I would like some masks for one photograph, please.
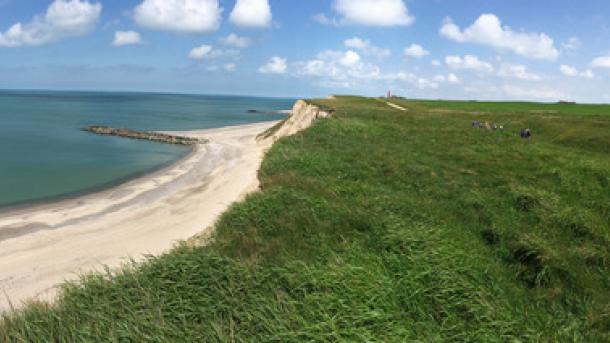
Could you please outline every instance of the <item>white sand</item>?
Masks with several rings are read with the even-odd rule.
[[[197,146],[189,156],[168,168],[105,191],[57,203],[0,214],[0,311],[9,309],[12,305],[19,308],[27,299],[52,300],[59,284],[66,280],[76,279],[79,273],[102,269],[102,265],[116,267],[132,258],[139,260],[146,254],[158,255],[171,249],[177,241],[185,240],[210,228],[221,213],[230,205],[258,187],[257,173],[265,151],[274,140],[255,141],[257,135],[278,122],[256,124],[207,130],[182,132],[174,134],[210,139],[210,143]]]

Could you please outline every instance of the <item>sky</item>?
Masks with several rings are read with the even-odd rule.
[[[383,95],[390,89],[394,94],[413,98],[448,99],[507,100],[610,102],[610,0],[552,0],[542,1],[520,0],[0,0],[0,89],[32,89],[165,92],[293,97],[314,97],[336,94]]]

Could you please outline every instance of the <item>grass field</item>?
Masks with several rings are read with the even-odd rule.
[[[266,156],[260,174],[263,189],[224,213],[210,246],[185,245],[166,255],[112,274],[87,276],[81,285],[66,285],[64,295],[53,308],[36,303],[0,321],[0,341],[252,341],[256,342],[335,341],[371,342],[428,341],[559,341],[608,342],[610,333],[610,106],[394,100],[409,111],[396,110],[378,99],[340,97],[333,100],[314,100],[316,104],[335,109],[334,118],[319,121],[312,129],[278,142]],[[503,131],[470,128],[473,120],[496,122],[505,126]],[[530,140],[519,139],[519,129],[527,127],[534,133]]]

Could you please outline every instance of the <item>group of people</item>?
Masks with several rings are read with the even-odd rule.
[[[502,130],[504,129],[503,125],[498,125],[495,123],[490,123],[486,121],[484,122],[480,122],[476,120],[472,122],[472,127],[475,128],[481,128],[497,130]]]
[[[482,122],[481,122],[477,120],[473,120],[471,126],[472,124],[472,128],[484,128],[490,130],[504,130],[504,126],[503,125],[499,125],[495,123],[491,123],[486,121]],[[524,128],[526,129],[522,129],[520,133],[520,137],[524,139],[528,139],[532,136],[531,131],[529,128]]]

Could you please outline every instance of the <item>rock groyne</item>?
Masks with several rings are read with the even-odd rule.
[[[207,143],[208,141],[204,139],[172,135],[163,133],[147,131],[141,131],[129,129],[118,128],[114,128],[106,126],[89,126],[83,129],[86,131],[97,134],[121,137],[144,140],[153,141],[171,144],[184,145],[191,145]]]

